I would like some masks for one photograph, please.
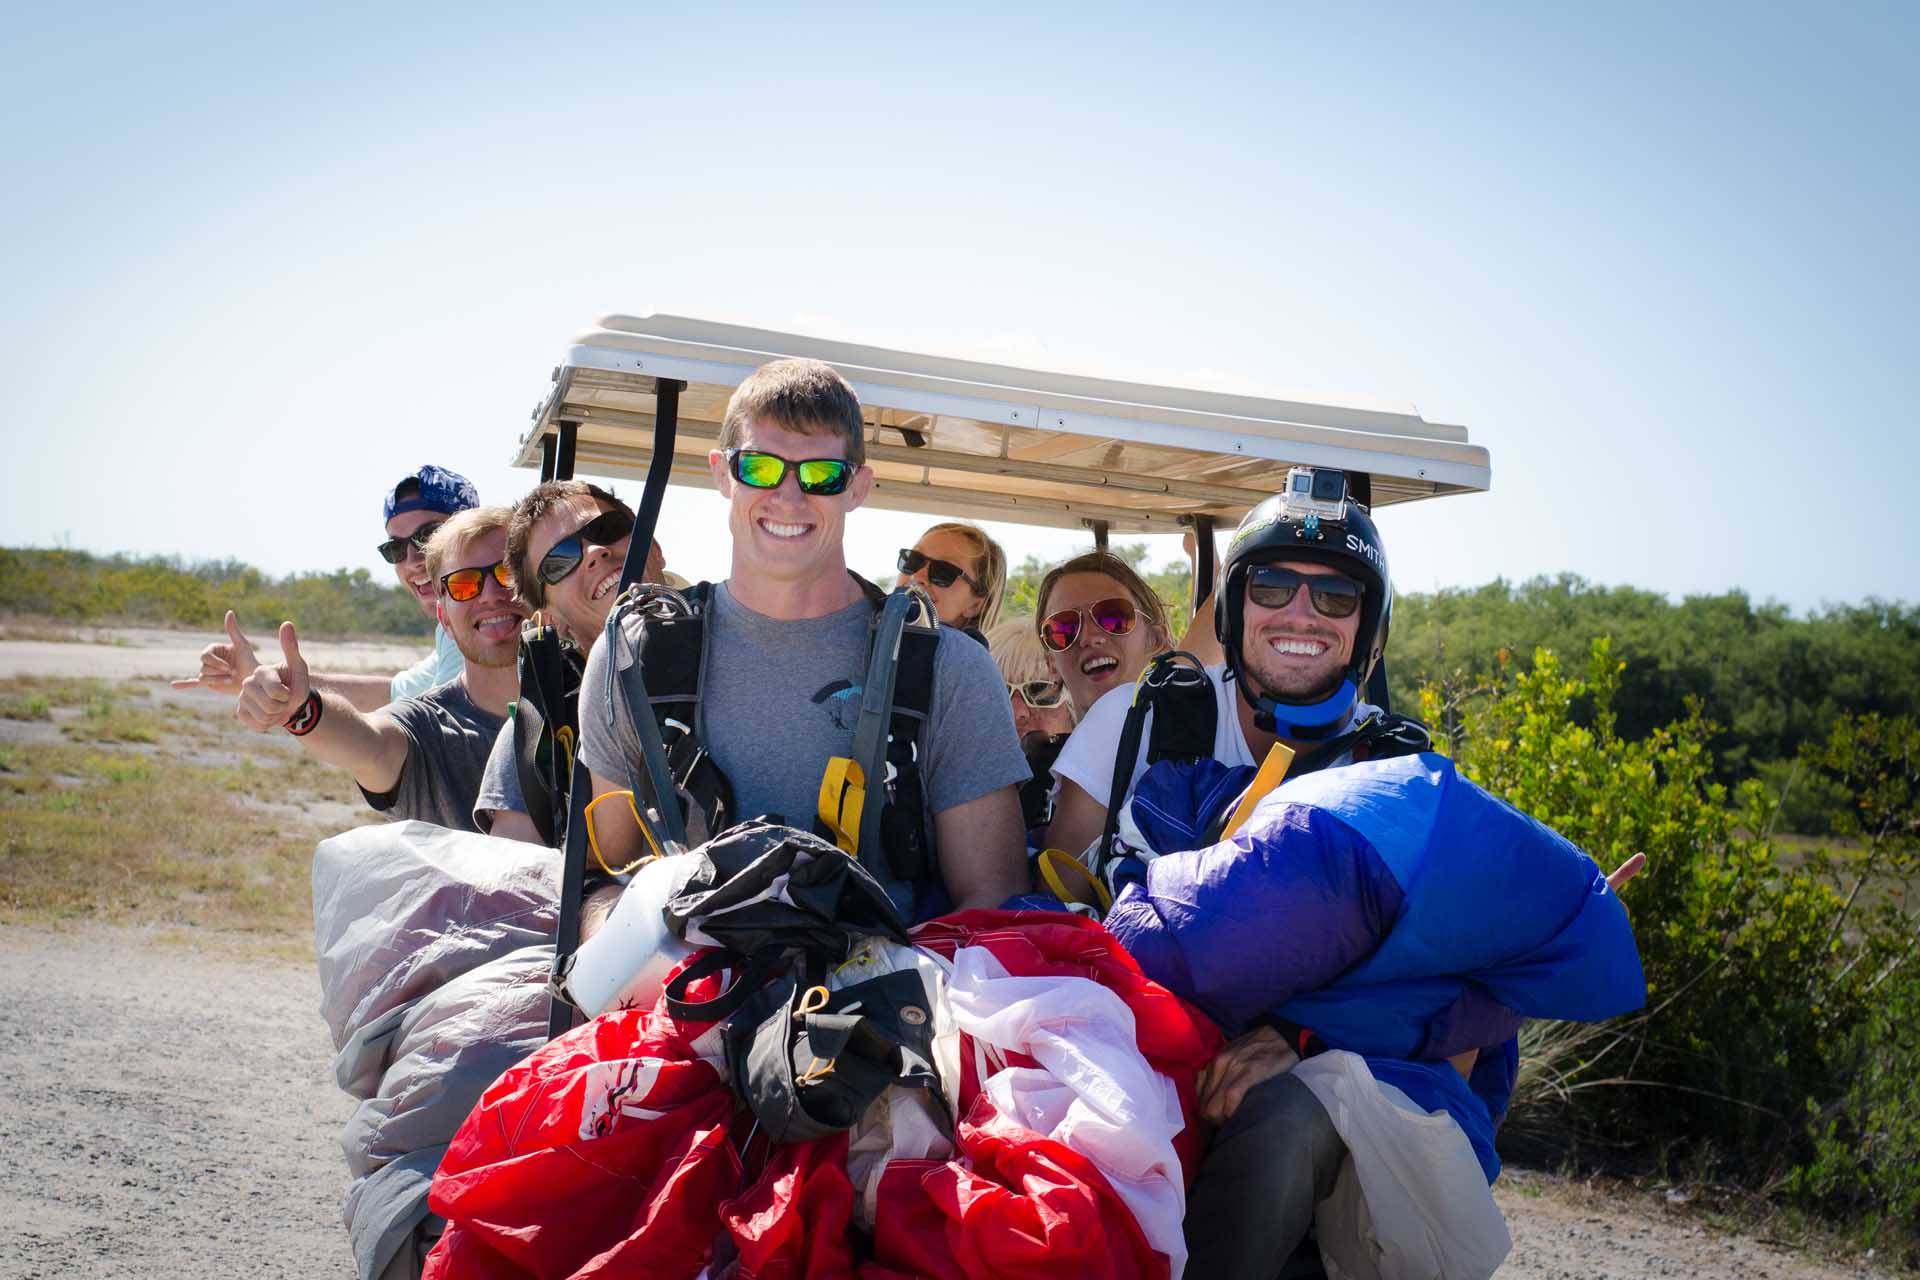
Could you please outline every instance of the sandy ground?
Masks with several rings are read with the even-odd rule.
[[[93,926],[66,931],[0,930],[0,1178],[0,1280],[18,1277],[352,1277],[353,1267],[337,1210],[347,1177],[337,1141],[351,1102],[331,1084],[329,1040],[318,1014],[318,983],[312,966],[258,957],[258,944],[235,938],[192,939]],[[1827,1264],[1766,1241],[1710,1230],[1652,1195],[1613,1198],[1548,1175],[1510,1169],[1495,1191],[1516,1240],[1502,1280],[1683,1276],[1693,1280],[1819,1280],[1881,1273]],[[97,675],[126,678],[192,670],[202,638],[131,632],[121,646],[0,641],[0,674]],[[411,653],[381,646],[315,646],[314,662],[398,667]]]
[[[198,656],[203,646],[226,637],[213,631],[205,635],[154,628],[125,628],[108,631],[74,630],[77,635],[101,635],[112,642],[101,644],[32,640],[0,639],[0,678],[20,676],[92,676],[112,680],[155,676],[186,677],[198,673]],[[301,638],[300,649],[312,670],[341,673],[397,672],[414,663],[428,650],[426,644],[334,642]],[[277,639],[271,632],[249,636],[264,661],[278,660]]]
[[[331,1080],[329,1039],[318,1015],[318,982],[311,967],[253,960],[227,947],[205,951],[127,931],[92,929],[57,934],[15,929],[0,936],[0,994],[9,1015],[0,1022],[0,1152],[0,1277],[353,1277],[354,1270],[337,1209],[346,1177],[336,1138],[352,1107]]]

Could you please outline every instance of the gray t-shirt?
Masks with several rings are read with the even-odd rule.
[[[371,807],[396,819],[418,819],[456,830],[474,830],[473,809],[486,759],[504,723],[504,718],[482,710],[469,697],[462,682],[457,679],[438,686],[421,695],[391,703],[376,713],[399,723],[410,742],[399,780],[392,789],[379,795],[361,790]]]
[[[494,814],[504,812],[529,813],[517,767],[511,715],[497,736],[486,761],[473,811],[474,826],[483,833],[490,833]]]
[[[707,748],[733,786],[738,817],[778,814],[790,825],[809,829],[816,814],[822,772],[828,760],[850,752],[863,686],[873,608],[864,598],[826,617],[785,621],[758,614],[739,603],[722,584],[714,588],[708,626],[702,715]],[[931,810],[936,814],[1031,776],[1014,728],[1003,682],[988,650],[960,632],[942,627],[937,648],[930,719],[921,737],[922,771]],[[616,637],[595,646],[586,666],[580,694],[580,758],[597,777],[631,787],[640,770],[640,745],[617,679],[608,698],[614,662],[623,670],[636,661],[640,619],[629,613]]]

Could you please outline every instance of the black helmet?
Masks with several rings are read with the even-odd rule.
[[[1255,714],[1258,727],[1290,739],[1309,739],[1329,734],[1342,722],[1379,661],[1387,639],[1391,610],[1391,583],[1386,555],[1378,530],[1364,507],[1347,497],[1346,476],[1343,472],[1297,467],[1290,471],[1286,489],[1253,507],[1242,520],[1226,550],[1213,623],[1229,669]],[[1282,560],[1298,560],[1325,564],[1349,574],[1364,586],[1359,625],[1345,679],[1334,693],[1313,704],[1288,703],[1252,689],[1242,669],[1242,620],[1245,582],[1251,566]]]

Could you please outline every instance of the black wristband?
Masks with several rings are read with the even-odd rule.
[[[309,694],[298,710],[286,721],[284,726],[287,732],[294,736],[304,736],[311,732],[320,722],[323,704],[317,690],[310,690]]]

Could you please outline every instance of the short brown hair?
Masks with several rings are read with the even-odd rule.
[[[1048,614],[1047,604],[1052,590],[1060,578],[1075,573],[1096,573],[1115,579],[1131,598],[1150,626],[1160,631],[1162,649],[1170,647],[1174,639],[1164,602],[1131,565],[1109,551],[1097,549],[1074,556],[1049,570],[1041,580],[1036,593],[1034,625],[1036,632]]]
[[[604,509],[628,509],[610,490],[586,481],[570,479],[543,482],[528,493],[513,506],[507,529],[507,561],[518,599],[530,608],[542,608],[545,601],[545,586],[535,571],[537,567],[527,562],[531,532],[534,525],[568,497],[588,497],[602,504]]]
[[[843,441],[845,459],[856,466],[865,465],[864,424],[858,398],[846,380],[827,363],[810,359],[781,359],[765,364],[741,382],[730,398],[719,434],[718,446],[721,451],[737,447],[748,422],[757,420],[802,434],[837,434]]]
[[[464,566],[449,563],[456,551],[478,537],[508,528],[511,515],[509,508],[497,506],[472,507],[451,516],[437,528],[422,550],[428,572],[437,595],[441,592],[440,580],[444,575]]]

